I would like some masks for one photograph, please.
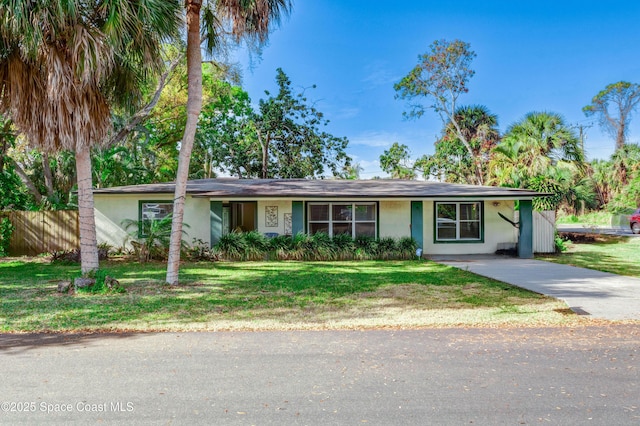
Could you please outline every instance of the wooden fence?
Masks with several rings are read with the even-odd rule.
[[[9,248],[9,254],[14,256],[25,255],[33,256],[43,253],[50,253],[54,251],[70,250],[79,249],[79,223],[77,211],[64,210],[66,211],[16,211],[0,212],[0,217],[8,217],[14,227]]]

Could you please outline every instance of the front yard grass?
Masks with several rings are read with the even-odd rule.
[[[105,262],[100,266],[119,280],[125,291],[121,293],[66,295],[57,292],[57,281],[80,274],[78,265],[62,265],[14,260],[0,263],[0,332],[109,331],[169,331],[355,329],[469,326],[504,326],[579,325],[593,322],[574,314],[560,301],[430,261],[397,261],[185,263],[181,269],[181,286],[164,285],[165,263],[146,263]]]
[[[582,235],[576,234],[568,236],[576,241],[569,243],[567,252],[551,255],[536,255],[537,259],[558,263],[593,269],[616,274],[636,277],[640,277],[640,237],[626,237],[590,234]]]

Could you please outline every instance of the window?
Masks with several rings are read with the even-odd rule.
[[[165,218],[173,213],[173,202],[169,201],[141,201],[139,207],[139,233],[140,237],[144,237],[148,234],[145,230],[150,226],[151,221],[157,221]]]
[[[435,237],[436,241],[481,241],[482,237],[482,202],[473,202],[457,203],[447,202],[445,203],[436,203],[436,228]]]
[[[341,234],[346,234],[350,235],[354,238],[358,236],[368,236],[376,238],[377,220],[376,210],[377,205],[374,203],[351,203],[338,202],[334,203],[308,203],[308,230],[311,235],[319,232],[323,232],[333,236]]]

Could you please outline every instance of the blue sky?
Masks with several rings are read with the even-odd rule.
[[[560,113],[570,125],[585,125],[587,158],[608,158],[613,150],[614,142],[609,135],[602,133],[595,121],[584,116],[582,109],[607,84],[623,80],[640,84],[640,1],[466,1],[413,1],[395,2],[373,0],[295,0],[293,12],[271,36],[269,44],[251,70],[245,65],[243,85],[255,103],[264,96],[264,90],[276,91],[275,70],[280,66],[299,90],[317,85],[306,92],[331,122],[326,130],[334,135],[347,137],[350,141],[348,152],[364,169],[361,179],[384,175],[378,164],[379,155],[394,142],[406,144],[414,157],[433,153],[435,141],[442,127],[439,117],[431,111],[418,120],[406,121],[401,117],[406,105],[394,97],[393,86],[416,65],[418,55],[427,51],[430,44],[437,39],[459,39],[469,43],[477,55],[471,67],[477,72],[469,83],[470,92],[459,97],[459,105],[482,104],[498,115],[501,132],[530,111],[550,111]],[[640,142],[640,115],[632,123],[629,142]],[[245,64],[247,54],[239,52]]]

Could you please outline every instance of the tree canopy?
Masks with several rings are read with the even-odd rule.
[[[592,98],[591,103],[583,108],[584,113],[588,116],[596,116],[602,128],[615,138],[615,147],[617,151],[622,148],[626,142],[628,133],[628,129],[632,114],[636,109],[640,100],[640,85],[623,81],[610,84]]]
[[[424,114],[427,108],[434,110],[440,117],[445,127],[451,125],[473,163],[474,168],[473,180],[469,183],[484,184],[482,158],[476,156],[467,135],[463,131],[456,115],[458,109],[457,102],[460,95],[468,92],[468,82],[475,73],[470,64],[476,55],[471,49],[469,44],[460,40],[449,41],[445,40],[437,40],[430,45],[428,51],[418,57],[418,64],[398,83],[394,85],[397,98],[409,101],[408,105],[409,109],[403,114],[408,118],[419,118]],[[428,99],[431,103],[426,105],[419,101],[423,98]]]

